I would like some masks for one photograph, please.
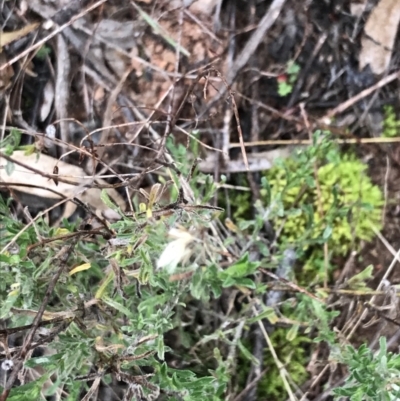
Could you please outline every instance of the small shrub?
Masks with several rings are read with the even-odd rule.
[[[293,61],[289,61],[286,67],[285,73],[278,76],[277,80],[278,84],[278,92],[279,96],[284,97],[292,93],[293,89],[293,85],[294,85],[296,81],[301,68],[298,64]]]
[[[336,355],[338,361],[347,365],[349,369],[349,375],[344,385],[334,391],[336,401],[343,397],[349,397],[349,401],[394,401],[399,399],[400,395],[400,383],[399,379],[400,367],[400,356],[387,351],[386,338],[380,337],[380,350],[376,355],[364,344],[357,349],[349,345],[341,352]]]

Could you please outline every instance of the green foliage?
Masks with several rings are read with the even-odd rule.
[[[383,137],[387,137],[390,138],[399,136],[400,128],[400,121],[396,116],[396,114],[393,106],[389,105],[383,107],[384,114],[383,131]]]
[[[307,379],[308,375],[306,368],[309,350],[307,346],[311,342],[307,337],[298,335],[292,342],[287,341],[287,329],[278,328],[270,336],[275,350],[294,383],[301,385]],[[280,376],[279,370],[277,367],[269,349],[265,348],[264,353],[263,368],[268,368],[267,372],[261,379],[258,386],[257,399],[264,400],[272,399],[276,401],[282,401],[287,399],[287,394]],[[237,375],[235,382],[239,383],[240,387],[245,387],[248,374],[252,361],[243,354],[238,355],[239,368],[237,370]],[[244,345],[250,354],[252,346],[250,340],[244,340]]]
[[[329,311],[324,303],[300,294],[294,299],[289,299],[284,302],[281,308],[282,314],[293,322],[298,322],[298,324],[294,323],[290,329],[276,328],[270,336],[271,341],[280,360],[283,364],[290,377],[291,381],[300,386],[308,378],[308,373],[306,369],[310,352],[313,344],[309,334],[313,331],[318,334],[313,341],[325,341],[330,345],[334,346],[338,341],[336,334],[330,327],[332,320],[340,314],[336,311]],[[258,395],[259,399],[287,400],[287,395],[284,386],[282,382],[279,370],[269,350],[265,348],[265,354],[263,366],[269,370],[260,381]],[[243,357],[239,358],[240,367],[237,380],[241,383],[245,383],[249,369],[249,362]],[[271,317],[271,310],[266,311]]]
[[[42,388],[46,380],[48,379],[49,375],[44,375],[37,380],[31,382],[23,385],[16,388],[8,398],[9,401],[37,401],[42,400],[41,394]],[[0,392],[2,389],[0,386]]]
[[[289,61],[286,68],[286,74],[280,75],[277,80],[278,82],[278,93],[282,98],[293,92],[293,86],[296,81],[301,68],[298,64],[293,61]]]
[[[382,193],[378,187],[374,185],[366,174],[366,166],[352,155],[340,155],[337,149],[332,148],[327,156],[319,154],[313,155],[306,151],[297,159],[291,159],[282,163],[265,174],[271,189],[272,198],[275,203],[270,206],[275,210],[274,222],[276,227],[282,227],[280,239],[286,243],[302,244],[305,249],[311,245],[328,242],[330,250],[335,254],[345,254],[361,240],[370,240],[374,234],[371,224],[380,228],[380,223],[383,201]],[[317,176],[314,175],[314,165],[316,165]]]
[[[301,385],[307,379],[308,375],[306,368],[308,360],[309,350],[307,346],[310,342],[308,338],[299,334],[291,341],[287,341],[287,336],[288,330],[284,329],[276,329],[270,337],[275,349],[279,356],[280,360],[289,374],[292,381],[297,385]],[[279,371],[269,350],[265,351],[264,366],[269,368],[267,373],[260,383],[258,394],[259,399],[272,399],[278,401],[282,401],[287,399],[287,395]]]
[[[43,399],[43,387],[48,388],[46,396],[62,390],[68,393],[68,401],[80,400],[90,387],[85,381],[76,380],[97,372],[104,372],[103,381],[110,382],[111,372],[138,378],[147,375],[140,386],[144,396],[150,399],[159,391],[166,400],[226,400],[228,384],[232,385],[232,371],[243,385],[251,363],[257,363],[246,340],[235,336],[265,318],[274,326],[283,316],[292,323],[289,329],[277,329],[270,335],[275,349],[294,383],[300,385],[307,377],[306,366],[311,340],[327,342],[335,359],[348,365],[352,374],[343,389],[351,397],[358,384],[367,385],[362,377],[371,377],[378,370],[376,359],[364,349],[343,348],[331,325],[338,312],[327,308],[324,303],[304,294],[298,294],[272,307],[263,306],[259,316],[254,316],[252,307],[268,290],[268,285],[260,277],[260,269],[275,269],[279,264],[284,250],[290,245],[313,271],[324,268],[319,246],[327,241],[332,254],[342,254],[363,239],[370,239],[372,235],[369,223],[379,226],[382,195],[366,176],[365,167],[354,156],[342,156],[323,132],[315,135],[313,146],[297,155],[292,161],[283,161],[262,177],[261,199],[255,203],[256,216],[251,220],[243,220],[231,224],[232,235],[216,236],[215,213],[211,210],[176,210],[169,216],[153,217],[145,214],[127,218],[103,192],[101,196],[104,203],[121,214],[121,219],[110,225],[109,230],[80,238],[63,267],[61,262],[67,248],[79,232],[80,223],[64,222],[64,229],[50,228],[41,217],[27,227],[10,215],[10,200],[0,199],[0,262],[2,267],[0,285],[0,319],[8,319],[12,328],[31,323],[33,313],[39,309],[50,281],[62,266],[63,272],[51,295],[43,320],[63,316],[62,329],[47,345],[53,353],[27,359],[25,369],[41,369],[41,379],[12,390],[10,400]],[[287,395],[274,360],[266,348],[263,364],[270,369],[258,386],[261,399],[286,399]],[[191,170],[187,149],[168,138],[167,145],[182,174],[181,178],[170,168],[175,187]],[[397,391],[394,375],[398,366],[397,358],[382,349],[379,362],[386,371],[386,381],[377,381],[374,388]],[[204,204],[213,197],[216,187],[209,176],[196,173],[191,186],[198,203]],[[241,311],[235,311],[233,298],[229,300],[231,310],[222,320],[214,305],[226,290],[241,295]],[[272,253],[263,233],[265,220],[272,220],[277,230],[281,228],[279,247]],[[364,289],[373,272],[370,266],[347,282],[350,289]],[[248,213],[250,206],[245,194],[240,200],[239,216]],[[168,255],[174,266],[159,263],[163,255]],[[250,256],[254,248],[260,257],[255,262]],[[44,385],[48,378],[57,378],[51,387]],[[197,142],[192,140],[190,148],[197,153]],[[60,323],[53,323],[48,329],[60,329]],[[18,146],[17,133],[10,147]],[[177,198],[174,188],[171,201]]]
[[[373,227],[380,228],[383,203],[382,191],[372,183],[366,172],[367,167],[352,154],[341,155],[337,146],[330,141],[327,133],[318,131],[315,135],[315,145],[299,152],[292,158],[278,161],[275,167],[265,172],[261,184],[261,198],[264,208],[268,208],[268,217],[274,224],[275,230],[280,233],[279,240],[283,248],[291,244],[304,251],[327,242],[332,256],[345,254],[363,240],[367,241],[372,239],[374,235]],[[250,195],[246,193],[232,194],[232,204],[237,206],[234,210],[234,216],[239,219],[247,216],[250,206]],[[321,262],[321,255],[315,254],[307,257],[312,266]]]
[[[317,131],[314,136],[315,145],[299,152],[296,157],[278,162],[276,166],[265,173],[261,194],[264,204],[269,206],[270,216],[278,235],[282,249],[290,245],[296,247],[304,263],[302,271],[298,278],[301,283],[319,282],[326,273],[326,269],[333,270],[330,261],[334,256],[347,254],[351,249],[356,249],[362,241],[370,241],[374,236],[373,226],[378,229],[381,227],[381,216],[383,204],[383,196],[379,187],[373,185],[366,172],[367,167],[352,154],[341,154],[337,146],[329,139],[329,133]],[[324,243],[328,243],[329,261],[325,260],[322,247]]]
[[[287,315],[302,322],[306,322],[309,326],[304,332],[308,333],[313,329],[317,329],[318,333],[314,340],[316,342],[325,341],[329,344],[333,344],[337,341],[335,333],[331,330],[330,325],[333,320],[339,315],[339,312],[335,310],[329,310],[325,304],[321,301],[299,294],[297,297],[295,306],[293,309],[293,304],[286,305],[285,308]],[[322,299],[324,298],[320,295]]]
[[[237,191],[232,198],[235,200],[232,203],[234,209],[233,212],[233,217],[236,222],[240,219],[247,218],[251,218],[250,211],[251,207],[250,202],[250,197],[251,199],[249,192],[243,192]],[[223,198],[222,195],[221,198]]]
[[[350,278],[346,281],[346,284],[348,288],[353,289],[359,291],[367,290],[368,288],[366,284],[366,282],[371,280],[373,277],[373,267],[374,266],[370,265],[369,266],[359,273]]]
[[[213,332],[209,326],[200,334],[195,326],[190,335],[182,329],[182,322],[190,311],[186,308],[187,302],[200,302],[205,310],[210,310],[209,300],[220,296],[224,288],[235,287],[256,289],[252,277],[260,263],[250,261],[246,252],[228,265],[221,264],[225,250],[222,243],[220,249],[208,233],[214,212],[206,211],[186,212],[182,210],[158,220],[141,217],[131,218],[123,217],[109,227],[114,233],[112,245],[101,235],[95,235],[92,239],[78,241],[53,292],[44,317],[48,319],[55,318],[59,313],[74,316],[65,320],[66,327],[49,345],[55,354],[28,359],[26,367],[32,369],[40,368],[48,376],[57,377],[58,386],[69,392],[69,400],[76,400],[89,390],[83,383],[77,387],[75,378],[85,376],[103,367],[111,367],[121,357],[121,372],[139,375],[144,368],[151,369],[150,385],[156,386],[172,400],[223,400],[233,361],[227,361],[225,351],[216,345],[221,341],[227,345],[231,343],[230,332]],[[54,239],[76,233],[80,224],[64,221],[65,229],[50,228],[42,218],[37,219],[33,225],[26,227],[9,215],[9,201],[0,198],[1,229],[0,246],[7,248],[0,256],[3,270],[0,282],[0,294],[4,302],[0,306],[0,317],[11,321],[13,326],[29,324],[33,317],[24,310],[38,310],[49,282],[59,267],[60,255],[72,239]],[[173,274],[184,277],[171,280],[171,275],[164,269],[154,269],[160,256],[172,242],[167,234],[171,227],[182,234],[194,238],[184,246],[188,254],[179,261]],[[166,357],[184,361],[192,359],[187,355],[187,349],[203,341],[202,351],[204,360],[188,369],[174,369],[165,362]],[[193,185],[194,195],[204,203],[212,197],[215,187],[209,176],[197,174],[193,180],[201,180],[202,185]],[[189,170],[184,147],[174,147],[175,156],[185,163],[182,170],[185,176]],[[172,348],[165,338],[175,332],[180,333],[181,341]],[[110,207],[119,212],[103,191],[101,198]],[[83,302],[93,302],[93,307],[81,312]],[[152,392],[143,384],[143,391],[148,395]],[[144,355],[130,361],[123,358]],[[41,391],[42,383],[38,382],[36,387]],[[241,342],[238,347],[244,352]],[[10,247],[14,237],[16,243]],[[107,374],[103,380],[110,380]]]
[[[400,396],[400,384],[399,380],[400,374],[400,356],[387,351],[386,339],[382,336],[379,341],[380,345],[379,351],[376,355],[364,344],[357,349],[349,345],[340,353],[336,356],[338,361],[347,365],[349,370],[349,375],[344,385],[340,388],[334,390],[335,399],[340,399],[340,397],[349,397],[349,401],[390,401],[398,400]]]
[[[314,136],[313,146],[298,152],[292,159],[278,161],[276,167],[265,172],[262,180],[261,197],[262,205],[258,204],[254,205],[258,213],[255,220],[271,220],[277,233],[280,249],[284,250],[290,246],[297,250],[298,257],[302,262],[302,268],[296,275],[297,282],[307,287],[321,281],[321,273],[325,274],[326,264],[324,258],[322,245],[327,243],[329,251],[328,270],[332,256],[345,254],[362,241],[372,239],[374,233],[370,225],[380,228],[383,197],[379,188],[373,185],[366,173],[366,166],[354,156],[350,154],[343,155],[329,137],[329,133],[317,131]],[[273,344],[290,375],[291,379],[298,383],[303,382],[307,376],[306,370],[307,358],[303,341],[313,332],[314,341],[325,341],[329,346],[333,353],[341,348],[341,341],[331,327],[332,321],[339,315],[338,311],[328,309],[324,303],[303,295],[299,295],[284,302],[279,309],[281,313],[294,323],[289,330],[278,329],[271,337]],[[272,359],[265,362],[270,369],[267,375],[268,379],[263,379],[259,387],[263,391],[261,399],[288,399],[278,371]],[[366,288],[366,281],[371,277],[372,271],[369,267],[349,280],[349,288]],[[250,207],[250,196],[246,203],[242,203],[236,210],[237,216],[243,218]],[[251,229],[252,223],[248,221],[239,221],[238,226],[245,230]],[[246,363],[242,362],[244,367],[241,381],[247,374]],[[318,295],[323,299],[327,296],[322,291]],[[233,197],[232,204],[237,205],[237,199]],[[243,194],[240,199],[249,195]]]
[[[17,149],[20,143],[21,139],[21,131],[15,128],[12,128],[9,135],[4,139],[0,142],[0,147],[5,154],[7,155],[11,155],[15,149]]]
[[[36,57],[41,60],[44,60],[51,52],[52,51],[50,47],[46,45],[42,45],[38,50],[36,54]]]
[[[70,401],[80,399],[88,390],[83,381],[77,388],[75,378],[93,373],[103,366],[113,371],[117,360],[122,373],[138,375],[143,374],[142,369],[149,369],[153,373],[146,379],[151,387],[142,386],[142,391],[148,396],[157,388],[168,395],[170,400],[223,400],[229,378],[228,371],[230,367],[225,354],[218,351],[214,339],[206,348],[208,362],[189,369],[174,369],[164,361],[168,355],[178,361],[187,357],[167,344],[165,338],[169,333],[180,330],[182,320],[187,313],[185,305],[195,299],[207,303],[211,297],[220,295],[224,287],[238,286],[254,288],[254,283],[249,277],[258,268],[258,263],[250,262],[247,253],[223,268],[221,262],[224,248],[218,249],[212,237],[207,234],[214,214],[211,210],[191,212],[182,210],[157,220],[144,217],[133,218],[123,217],[109,228],[115,233],[110,244],[103,235],[94,235],[91,240],[80,239],[69,257],[59,281],[55,287],[43,318],[50,319],[65,314],[65,328],[51,342],[50,347],[55,353],[49,356],[28,359],[25,366],[32,369],[41,368],[45,377],[55,376],[59,387],[68,391]],[[0,197],[0,261],[2,268],[0,284],[0,319],[10,319],[12,327],[32,323],[32,313],[24,312],[38,310],[49,282],[60,267],[63,253],[72,240],[56,238],[77,233],[80,224],[65,222],[65,229],[49,228],[43,219],[38,218],[33,225],[27,227],[10,216],[9,202]],[[174,273],[184,277],[171,280],[171,275],[164,269],[154,269],[161,254],[171,242],[168,233],[171,227],[193,239],[185,245],[186,256],[180,260]],[[194,178],[203,182],[193,187],[196,197],[205,203],[212,196],[215,186],[209,177],[199,174]],[[26,389],[32,400],[41,392],[43,382],[31,382]],[[116,208],[103,192],[101,199],[111,207]],[[83,314],[83,302],[94,303]],[[17,390],[12,390],[11,397],[21,398]],[[201,337],[186,341],[193,346]]]

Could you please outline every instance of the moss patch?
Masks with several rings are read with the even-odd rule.
[[[294,175],[299,166],[295,160],[286,162],[284,168],[277,167],[265,173],[271,189],[271,200],[276,200],[274,221],[276,228],[282,227],[280,240],[285,243],[303,243],[304,249],[313,243],[322,243],[328,241],[329,249],[336,255],[345,254],[362,240],[371,240],[374,234],[372,225],[380,229],[383,198],[380,188],[374,185],[366,173],[367,166],[353,156],[343,156],[338,161],[324,164],[317,168],[317,181],[310,175],[299,182]]]

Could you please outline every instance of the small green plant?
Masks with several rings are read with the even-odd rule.
[[[300,166],[301,160],[297,161],[292,159],[266,173],[271,192],[271,198],[277,200],[275,206],[277,212],[274,221],[276,228],[282,227],[280,239],[287,243],[303,243],[305,247],[317,243],[328,241],[331,250],[336,254],[346,254],[356,242],[362,240],[370,240],[374,234],[372,226],[380,227],[383,199],[382,193],[378,187],[374,185],[366,174],[366,166],[352,155],[338,155],[338,161],[318,160],[317,175],[313,176],[312,165],[308,164],[310,169],[306,175]],[[315,163],[309,159],[306,163]]]
[[[387,105],[383,107],[384,112],[383,133],[383,137],[387,137],[390,138],[399,136],[400,130],[400,120],[396,118],[396,114],[394,110],[394,107],[390,105]]]
[[[18,129],[14,128],[12,128],[9,135],[5,137],[6,138],[1,141],[0,142],[0,149],[7,155],[11,155],[15,149],[16,150],[19,147],[21,139],[21,133]]]
[[[336,401],[343,397],[349,397],[349,401],[394,401],[399,399],[400,395],[400,356],[387,351],[386,338],[381,336],[379,343],[380,347],[379,352],[375,355],[367,345],[363,344],[357,350],[349,344],[337,357],[337,361],[348,366],[349,371],[349,375],[344,385],[334,391]]]
[[[282,98],[293,92],[293,86],[296,81],[301,68],[298,64],[293,61],[289,61],[286,67],[285,73],[280,75],[277,77],[278,87],[278,93]]]
[[[51,55],[52,50],[49,46],[45,44],[46,45],[41,46],[38,50],[36,54],[36,57],[41,60],[44,60],[50,53]]]
[[[366,172],[367,167],[352,154],[341,154],[337,146],[326,137],[327,133],[316,132],[316,145],[300,153],[295,157],[281,162],[274,168],[266,172],[261,192],[264,203],[270,207],[272,219],[282,247],[295,246],[304,255],[302,272],[298,277],[301,283],[319,282],[325,276],[327,271],[332,271],[334,267],[330,261],[333,257],[347,254],[350,250],[356,249],[362,241],[370,241],[374,235],[374,227],[380,229],[383,200],[383,196],[379,187],[373,185]],[[328,243],[329,261],[325,259],[322,247],[324,243]]]

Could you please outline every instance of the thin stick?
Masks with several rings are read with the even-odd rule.
[[[244,46],[242,50],[235,60],[228,74],[227,79],[229,86],[221,89],[217,97],[214,98],[200,114],[199,118],[206,114],[209,110],[223,98],[228,91],[230,85],[232,85],[241,69],[247,64],[250,58],[255,52],[259,45],[266,36],[268,31],[276,21],[286,1],[287,0],[274,0],[271,4],[268,10],[261,20],[249,39]]]
[[[284,284],[296,292],[302,293],[319,302],[324,303],[324,300],[319,298],[310,292],[303,288],[291,282],[285,278],[277,276],[277,275],[270,271],[262,268],[259,268],[259,272],[260,271],[266,275]]]
[[[268,10],[259,23],[257,28],[252,35],[243,48],[240,54],[236,58],[227,78],[228,83],[232,84],[237,75],[242,68],[246,65],[250,58],[254,53],[261,42],[265,37],[267,32],[271,27],[277,19],[286,1],[287,0],[274,0],[270,6]]]
[[[392,272],[394,268],[394,267],[398,261],[400,256],[400,249],[399,249],[393,259],[390,265],[386,271],[379,284],[377,288],[377,291],[381,290],[381,289],[388,277]],[[346,338],[347,338],[348,341],[352,336],[361,323],[368,313],[367,309],[365,309],[357,321],[353,326],[352,330],[351,331]],[[375,303],[376,296],[373,296],[370,301],[369,304],[373,306],[374,301]]]
[[[322,221],[324,217],[324,213],[322,199],[322,192],[319,180],[318,179],[318,170],[317,161],[314,161],[313,166],[313,170],[316,187],[318,198],[318,213]],[[324,252],[324,288],[328,288],[328,267],[329,263],[328,248],[328,242],[326,241],[323,246]],[[308,118],[305,110],[304,103],[300,103],[300,108],[302,117],[309,136],[309,140],[312,141],[312,133]]]
[[[387,143],[396,143],[400,142],[400,137],[396,137],[392,138],[380,137],[382,138],[357,138],[339,139],[335,139],[335,142],[341,144],[364,144]],[[271,140],[248,142],[243,142],[244,147],[262,146],[277,145],[310,145],[313,143],[308,139],[301,140],[295,139],[291,140]],[[231,143],[229,148],[235,148],[242,147],[242,143]]]
[[[68,117],[68,105],[70,94],[70,85],[69,78],[71,67],[68,46],[66,41],[61,34],[57,38],[57,69],[55,91],[55,106],[57,118],[60,120],[60,137],[65,143],[69,143],[69,135],[68,122],[64,120]],[[63,146],[63,151],[67,151],[67,146]]]
[[[344,102],[339,105],[330,111],[323,117],[319,121],[325,121],[328,117],[329,119],[341,113],[359,101],[372,93],[376,90],[384,86],[398,78],[400,78],[400,71],[397,71],[383,78],[375,84],[356,95]]]
[[[271,340],[264,326],[263,322],[259,319],[258,323],[262,332],[275,363],[278,369],[286,391],[287,391],[290,401],[296,401],[296,399],[289,384],[287,380],[288,373],[283,364],[279,359],[274,348]],[[257,317],[258,313],[254,305],[252,309],[253,310],[254,316]]]
[[[384,245],[387,249],[392,255],[392,256],[396,257],[396,253],[397,254],[395,250],[392,246],[387,240],[375,226],[371,223],[370,224],[370,225],[373,230],[375,234]],[[397,260],[400,264],[400,257],[397,257]]]
[[[229,97],[231,100],[237,126],[238,136],[239,136],[240,146],[243,158],[244,163],[247,171],[249,171],[249,167],[248,160],[244,144],[243,137],[238,110],[234,94],[230,89],[228,83],[219,71],[213,68],[209,70],[213,70],[223,82],[229,94]]]
[[[388,198],[388,185],[390,170],[390,159],[387,155],[386,158],[386,169],[384,181],[384,205],[382,210],[382,214],[381,218],[382,226],[384,226],[386,213]]]

